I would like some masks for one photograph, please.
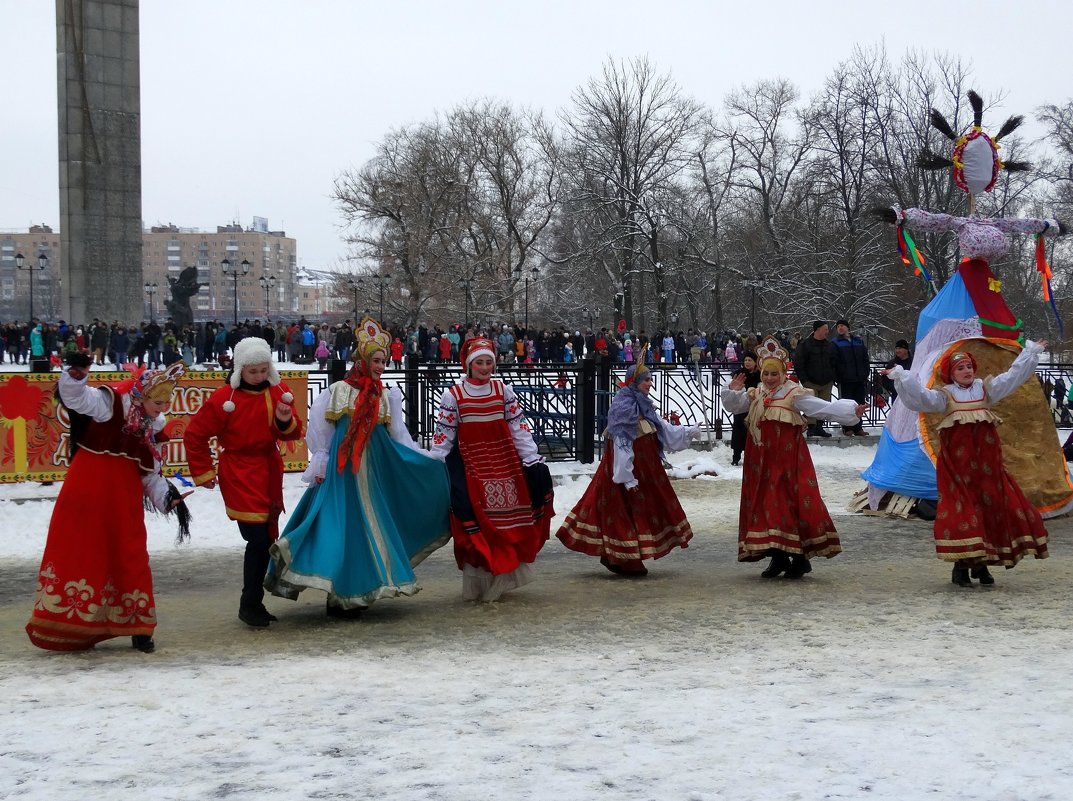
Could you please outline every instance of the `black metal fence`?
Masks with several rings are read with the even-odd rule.
[[[500,365],[496,375],[512,386],[526,412],[540,451],[551,461],[577,460],[587,464],[601,455],[607,411],[615,390],[629,369],[626,365],[584,360],[573,363],[540,363],[532,365]],[[721,406],[719,391],[728,382],[734,370],[714,365],[652,364],[656,406],[663,414],[678,413],[683,423],[703,425],[717,440],[729,435],[733,416]],[[418,442],[426,447],[431,443],[441,394],[464,376],[460,364],[428,363],[411,358],[403,370],[388,370],[382,378],[387,386],[398,386],[403,393],[407,427]],[[1065,394],[1073,382],[1073,364],[1050,363],[1037,367],[1038,380],[1051,405],[1057,427],[1073,427],[1073,412]],[[864,424],[874,429],[883,427],[890,400],[883,392],[878,372],[886,363],[873,361]],[[336,361],[329,371],[310,371],[308,388],[310,402],[332,381],[342,379],[345,366]]]

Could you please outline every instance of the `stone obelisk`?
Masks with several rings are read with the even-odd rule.
[[[59,186],[60,194],[62,309],[68,321],[87,324],[94,318],[131,325],[142,318],[142,222],[141,201],[139,0],[56,0],[59,127]]]

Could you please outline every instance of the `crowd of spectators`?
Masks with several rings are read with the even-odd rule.
[[[95,319],[87,325],[34,321],[30,323],[13,322],[0,325],[0,363],[27,364],[33,359],[44,359],[59,365],[67,352],[78,351],[93,355],[95,365],[120,367],[128,362],[155,367],[181,359],[192,365],[227,366],[234,346],[245,336],[258,336],[269,342],[279,362],[325,367],[330,359],[348,360],[355,341],[351,320],[331,324],[300,319],[291,322],[248,320],[233,325],[217,321],[178,326],[169,318],[162,323],[152,322],[129,325]],[[392,337],[391,367],[401,368],[407,355],[417,356],[422,362],[457,363],[460,348],[466,340],[479,335],[494,340],[500,364],[571,363],[587,356],[614,364],[631,364],[643,357],[648,364],[696,364],[737,369],[746,353],[754,352],[761,335],[742,335],[732,331],[658,330],[652,334],[620,327],[531,329],[499,323],[446,326],[386,326]],[[788,353],[796,354],[801,336],[780,330],[774,334]]]

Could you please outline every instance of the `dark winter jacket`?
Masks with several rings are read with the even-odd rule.
[[[801,340],[794,355],[794,370],[799,379],[803,382],[819,385],[833,383],[836,377],[835,366],[835,346],[829,339],[819,340],[810,334]]]
[[[862,383],[868,380],[870,372],[869,357],[866,345],[860,337],[848,335],[846,336],[836,336],[833,341],[836,349],[835,362],[836,377],[839,383]]]

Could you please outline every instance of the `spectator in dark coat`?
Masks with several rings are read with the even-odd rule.
[[[852,334],[848,320],[842,319],[836,322],[836,336],[833,341],[835,348],[835,368],[841,399],[854,399],[859,405],[866,402],[870,369],[869,356],[866,344],[860,337]],[[843,434],[849,436],[867,436],[861,421],[855,426],[843,426]]]
[[[826,321],[814,321],[812,334],[801,339],[795,352],[793,359],[795,373],[804,387],[813,390],[816,396],[827,401],[831,401],[831,392],[836,377],[835,366],[835,346],[828,340],[829,326]],[[812,417],[807,417],[809,425],[808,432],[809,436],[830,437],[830,433],[824,429],[821,421]]]
[[[886,368],[890,369],[896,366],[900,366],[907,371],[911,369],[913,358],[908,341],[904,339],[900,339],[895,343],[894,352],[894,357],[886,363]],[[897,398],[897,392],[893,380],[886,376],[882,376],[882,385],[885,391],[890,395],[891,403]]]

